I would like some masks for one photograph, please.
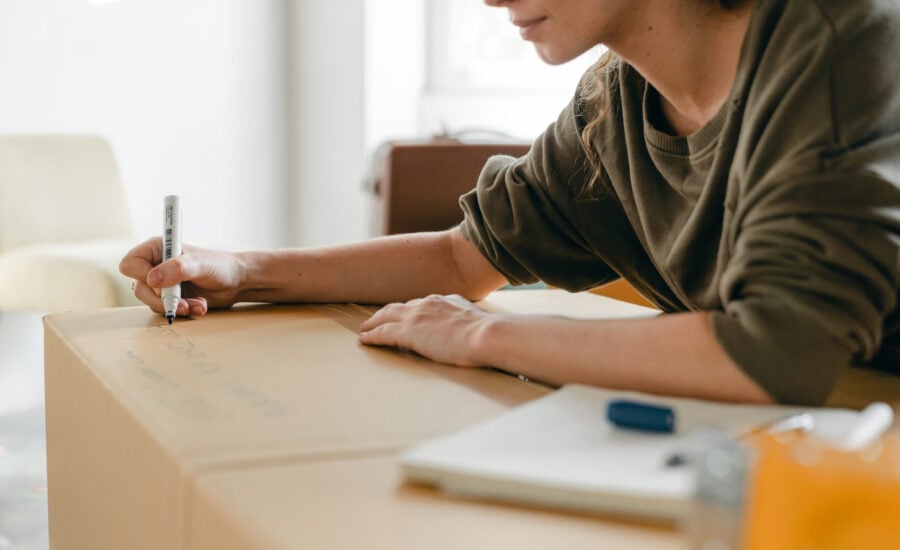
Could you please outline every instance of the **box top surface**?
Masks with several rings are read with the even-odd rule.
[[[67,348],[73,358],[68,368],[87,368],[115,397],[115,402],[128,410],[172,455],[190,463],[252,460],[262,457],[321,454],[376,448],[394,448],[471,423],[542,394],[545,389],[526,383],[510,384],[507,375],[437,365],[416,356],[358,344],[353,327],[370,313],[365,309],[349,306],[249,306],[167,324],[165,319],[142,307],[54,314],[45,318],[46,345]]]
[[[325,454],[381,448],[395,448],[461,428],[545,393],[545,387],[523,382],[513,383],[502,373],[442,366],[411,354],[358,344],[356,332],[359,323],[373,313],[373,308],[350,305],[246,305],[167,325],[165,319],[144,307],[121,308],[61,313],[45,317],[46,346],[62,346],[115,396],[115,401],[127,409],[172,455],[189,464],[252,460],[262,457]],[[482,306],[493,311],[567,312],[575,316],[640,315],[653,311],[591,295],[572,296],[562,291],[528,291],[495,292]]]

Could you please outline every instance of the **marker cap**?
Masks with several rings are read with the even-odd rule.
[[[637,430],[661,433],[672,433],[675,429],[675,413],[671,407],[655,405],[622,399],[616,399],[608,402],[607,409],[607,417],[610,422],[618,427]]]

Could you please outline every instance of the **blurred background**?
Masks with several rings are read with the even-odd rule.
[[[488,7],[478,0],[344,0],[340,2],[293,0],[0,0],[0,133],[95,133],[109,139],[118,160],[137,236],[159,234],[161,197],[180,193],[185,204],[184,239],[189,242],[227,249],[330,244],[367,237],[365,197],[362,185],[371,152],[385,139],[427,137],[446,129],[451,132],[476,128],[503,132],[529,141],[538,135],[567,102],[582,71],[597,56],[591,55],[561,67],[545,67],[508,21],[507,11]]]
[[[370,197],[363,184],[371,172],[374,152],[387,139],[426,139],[442,133],[530,141],[552,122],[571,96],[580,74],[601,54],[595,51],[561,67],[544,66],[510,23],[505,11],[488,7],[476,0],[105,0],[0,0],[0,485],[0,549],[47,549],[46,474],[43,405],[42,314],[75,306],[73,295],[95,305],[78,277],[94,281],[98,271],[115,278],[116,258],[138,241],[161,232],[163,196],[176,193],[183,198],[185,242],[228,250],[324,245],[370,237]],[[70,179],[62,163],[48,176],[39,145],[29,142],[33,156],[20,167],[14,166],[24,155],[15,137],[38,134],[90,134],[107,140],[117,169],[108,173],[113,191],[85,183],[95,174],[92,160],[75,165],[86,172]],[[52,225],[67,228],[66,210],[80,220],[111,218],[131,231],[101,258],[98,243],[18,246],[10,236],[17,228],[27,236]],[[34,187],[52,176],[63,181],[67,194],[61,211],[40,206],[60,193]],[[75,207],[72,197],[81,195],[87,205]],[[88,148],[103,160],[105,148]],[[29,208],[17,207],[27,195]]]

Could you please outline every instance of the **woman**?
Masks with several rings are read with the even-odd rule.
[[[122,259],[120,271],[136,280],[136,296],[160,313],[159,289],[184,280],[189,297],[181,302],[178,313],[197,315],[241,301],[390,303],[361,326],[361,343],[407,348],[438,361],[463,366],[490,365],[554,384],[578,382],[608,387],[734,401],[818,404],[827,397],[841,371],[854,362],[900,366],[900,70],[900,8],[895,0],[720,0],[486,0],[489,5],[508,9],[511,21],[548,64],[563,63],[601,43],[611,52],[584,76],[572,101],[523,158],[494,157],[487,162],[474,191],[460,198],[466,221],[449,231],[380,238],[358,244],[319,249],[225,253],[187,247],[184,255],[160,265],[160,239],[149,239]],[[622,276],[668,313],[651,319],[596,321],[483,313],[469,303],[508,283],[542,281],[571,290],[587,289]]]

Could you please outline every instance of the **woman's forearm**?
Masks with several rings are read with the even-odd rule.
[[[488,313],[457,297],[433,297],[388,305],[360,325],[360,341],[365,344],[391,346],[412,350],[435,361],[453,365],[496,367],[550,384],[581,383],[603,387],[728,401],[771,402],[770,397],[733,363],[715,339],[705,313],[667,314],[645,319],[588,320],[549,316]]]
[[[458,229],[448,231],[410,234],[377,238],[359,243],[312,249],[245,252],[236,254],[243,273],[239,299],[244,301],[295,302],[356,302],[380,304],[406,300],[430,294],[460,294],[476,301],[504,283],[504,279],[489,265],[471,243],[463,239]]]
[[[554,317],[518,316],[512,315],[488,316],[472,342],[473,363],[493,366],[555,385],[577,382],[610,388],[741,402],[771,402],[771,398],[730,359],[715,339],[705,313],[680,313],[641,319],[585,321]]]

